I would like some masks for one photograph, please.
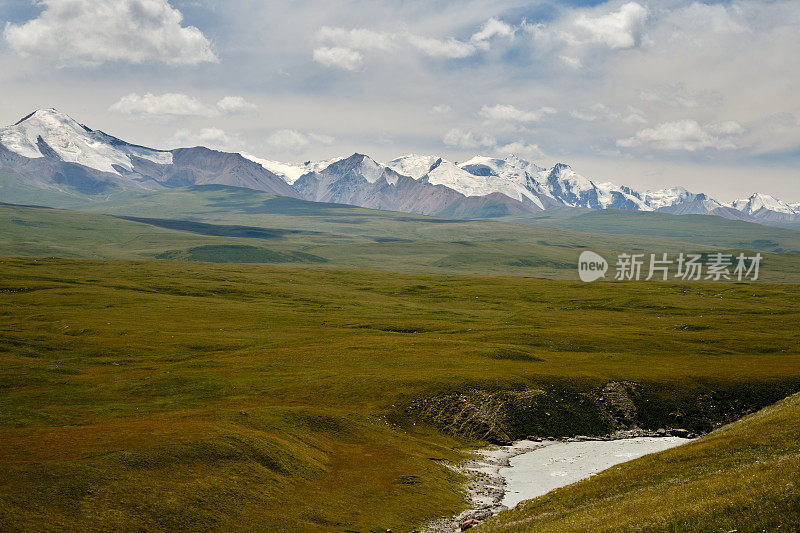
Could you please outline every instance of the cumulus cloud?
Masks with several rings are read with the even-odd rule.
[[[480,116],[490,121],[503,122],[519,122],[523,123],[538,122],[550,115],[557,113],[556,109],[549,107],[543,107],[536,111],[527,111],[521,110],[511,105],[505,105],[499,104],[492,106],[484,105],[479,113]]]
[[[363,51],[396,52],[411,48],[429,57],[444,59],[461,59],[473,56],[480,50],[489,50],[493,40],[503,37],[512,39],[517,29],[495,18],[490,18],[467,42],[450,37],[446,38],[438,38],[420,35],[409,31],[399,32],[382,32],[361,28],[349,29],[326,26],[321,27],[317,33],[317,39],[325,45],[314,50],[313,57],[315,61],[326,66],[342,68],[348,70],[355,70],[362,65],[364,58]]]
[[[212,127],[201,129],[197,131],[186,129],[179,130],[172,136],[172,143],[177,146],[204,146],[209,148],[227,151],[237,151],[242,149],[244,142],[239,135],[232,135],[219,128]]]
[[[317,32],[317,37],[320,41],[325,42],[334,43],[338,46],[358,50],[376,49],[381,50],[389,50],[394,46],[395,36],[387,33],[378,32],[366,29],[348,29],[324,26]]]
[[[628,106],[628,114],[622,118],[622,123],[633,124],[645,124],[649,121],[643,116],[642,112],[632,106]]]
[[[481,30],[473,35],[470,40],[474,43],[483,48],[488,48],[491,40],[496,37],[500,37],[513,38],[516,32],[516,29],[508,24],[495,18],[492,18],[485,23]]]
[[[695,91],[687,89],[684,84],[675,84],[673,85],[656,87],[640,91],[638,96],[641,101],[665,106],[683,108],[689,109],[720,105],[721,97],[718,93]]]
[[[699,150],[710,149],[724,150],[737,148],[735,136],[741,135],[745,132],[744,128],[735,121],[727,121],[722,123],[702,125],[694,120],[682,120],[662,123],[655,127],[641,130],[635,136],[617,141],[617,145],[624,148],[643,147],[651,147],[658,150],[671,151],[683,151],[694,152]]]
[[[258,106],[247,101],[242,96],[225,96],[217,102],[216,106],[218,110],[224,114],[229,115],[244,114],[254,112],[258,110]]]
[[[218,61],[209,41],[198,28],[182,25],[183,15],[166,0],[42,0],[36,3],[45,7],[38,17],[21,24],[8,23],[2,35],[12,49],[23,56],[39,56],[53,61],[60,66],[95,66],[108,62],[150,63],[156,62],[174,65],[195,65],[200,63]]]
[[[315,145],[330,145],[336,140],[330,136],[314,133],[306,133],[291,129],[285,129],[273,132],[264,140],[266,146],[272,150],[287,153],[299,154]]]
[[[443,140],[444,144],[455,147],[465,149],[471,149],[483,147],[493,147],[497,145],[497,140],[492,136],[485,134],[476,134],[470,131],[466,131],[455,128],[450,130],[444,135]]]
[[[698,2],[694,2],[686,6],[675,10],[668,14],[669,22],[680,29],[674,32],[672,38],[681,40],[688,37],[696,43],[721,35],[733,35],[747,33],[747,28],[741,23],[733,19],[732,12],[738,12],[741,17],[742,11],[736,8],[729,10],[727,6],[720,4],[716,5]]]
[[[489,150],[497,155],[506,156],[514,155],[531,160],[543,157],[543,152],[538,145],[525,142],[521,140],[503,144],[498,142],[496,138],[487,134],[478,134],[471,131],[458,129],[451,129],[444,135],[443,140],[445,145],[464,150],[474,150],[478,149]]]
[[[603,44],[612,49],[620,49],[636,47],[640,43],[649,12],[647,8],[635,2],[630,2],[623,5],[617,10],[601,16],[593,17],[583,14],[577,17],[574,23],[576,30],[576,38],[581,41],[585,41]]]
[[[451,38],[444,40],[416,35],[410,33],[405,35],[409,44],[418,50],[431,57],[455,59],[469,57],[475,53],[476,47],[471,43],[464,42]]]
[[[581,121],[588,122],[604,121],[607,122],[621,122],[627,124],[643,124],[648,122],[643,116],[643,111],[629,105],[627,106],[625,111],[612,109],[612,108],[602,103],[597,103],[589,107],[572,110],[569,113],[571,117]]]
[[[110,111],[129,115],[148,116],[213,116],[215,111],[203,104],[200,100],[181,93],[168,93],[161,95],[156,95],[149,93],[142,95],[132,93],[123,97],[109,108]]]
[[[712,133],[719,135],[740,135],[745,133],[745,129],[738,123],[734,121],[727,121],[719,124],[710,124],[706,126],[706,129]]]
[[[650,18],[650,12],[648,8],[636,2],[629,2],[616,8],[611,8],[607,2],[592,8],[563,9],[559,16],[549,22],[531,24],[523,22],[520,29],[529,37],[532,46],[530,53],[536,59],[559,68],[568,67],[571,71],[597,70],[605,57],[624,50],[642,47]]]
[[[511,143],[499,146],[496,148],[496,152],[506,156],[515,155],[524,159],[533,160],[542,158],[544,156],[543,152],[537,144],[529,144],[522,141],[517,141]]]
[[[109,108],[110,111],[128,115],[144,117],[159,117],[163,118],[196,116],[201,117],[215,117],[223,114],[231,115],[256,111],[258,107],[246,101],[242,96],[227,96],[218,101],[215,107],[208,106],[198,99],[182,93],[168,93],[160,95],[149,93],[142,95],[132,93],[123,97]]]
[[[313,57],[314,61],[328,67],[334,67],[352,71],[357,70],[363,64],[363,56],[360,52],[348,48],[338,47],[321,47],[313,50]]]
[[[619,114],[615,112],[603,103],[597,103],[586,109],[570,110],[570,116],[579,120],[589,122],[593,122],[600,119],[609,119],[613,120],[619,118]]]

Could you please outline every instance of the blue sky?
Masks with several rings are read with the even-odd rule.
[[[800,68],[800,12],[795,1],[754,1],[702,3],[688,1],[570,2],[495,0],[428,1],[194,0],[0,0],[0,88],[0,123],[11,124],[35,108],[55,106],[87,125],[140,144],[166,148],[200,144],[294,163],[362,151],[384,161],[408,153],[433,153],[458,161],[477,154],[503,156],[513,153],[545,166],[564,161],[589,178],[649,189],[678,184],[728,200],[760,190],[793,201],[800,201]]]

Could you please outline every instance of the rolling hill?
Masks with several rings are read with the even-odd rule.
[[[313,262],[345,267],[439,274],[483,274],[576,279],[577,258],[583,250],[593,250],[611,259],[623,252],[655,253],[756,251],[766,254],[762,279],[773,282],[797,280],[800,254],[786,252],[800,249],[800,232],[714,217],[604,211],[523,223],[435,218],[326,203],[316,203],[215,184],[133,194],[90,206],[96,213],[5,205],[0,208],[0,254],[9,255],[128,259],[178,259],[226,262]]]

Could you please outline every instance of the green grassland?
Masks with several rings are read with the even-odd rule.
[[[100,202],[45,196],[0,179],[0,195],[72,210],[0,204],[0,290],[0,530],[113,530],[408,531],[434,518],[455,514],[465,506],[461,475],[447,465],[463,460],[472,447],[528,436],[599,435],[627,427],[681,427],[704,433],[800,391],[800,284],[800,232],[717,218],[622,212],[552,213],[534,220],[452,220],[302,201],[223,186],[192,187],[144,194],[123,193]],[[797,475],[796,399],[662,458],[647,458],[550,495],[488,525],[504,530],[557,529],[708,530],[709,524],[758,525],[759,530],[796,519]],[[612,259],[618,252],[762,252],[762,284],[574,282],[578,255],[586,248]],[[624,391],[634,410],[605,401],[607,387]],[[754,488],[733,493],[730,481],[738,474],[751,476]],[[709,491],[707,506],[698,505],[698,491]],[[686,497],[674,487],[692,478]]]
[[[762,279],[769,282],[800,282],[800,253],[787,253],[800,248],[800,232],[711,217],[683,217],[660,214],[603,213],[593,232],[516,222],[453,220],[363,209],[350,206],[313,203],[224,186],[202,186],[135,195],[80,207],[93,213],[0,205],[0,255],[119,259],[165,259],[218,262],[310,263],[411,273],[444,274],[470,274],[577,279],[576,264],[580,252],[589,248],[607,257],[613,263],[618,253],[760,252],[765,255]]]
[[[615,427],[596,395],[609,382],[626,383],[637,409],[634,422],[646,428],[682,427],[704,432],[800,391],[799,286],[776,284],[582,283],[519,277],[422,275],[335,268],[326,263],[273,265],[190,262],[6,258],[0,266],[0,530],[116,530],[407,531],[434,518],[451,515],[465,506],[460,476],[444,463],[460,460],[484,439],[515,439],[526,435],[603,434]],[[777,417],[774,442],[764,427],[748,422],[752,434],[763,433],[748,449],[719,437],[688,447],[654,474],[653,490],[665,490],[672,468],[683,466],[712,486],[709,515],[746,503],[724,495],[730,476],[702,476],[731,465],[764,473],[753,492],[764,486],[764,514],[793,517],[782,502],[796,502],[796,485],[769,485],[770,471],[782,468],[778,481],[797,474],[797,433],[786,419]],[[699,504],[677,498],[673,515],[662,517],[652,499],[639,514],[654,520],[652,529],[700,528],[710,520],[682,510]],[[492,433],[483,431],[484,420],[465,420],[442,404],[455,395],[498,407]],[[161,250],[162,239],[229,239],[146,225],[153,233],[138,241],[131,232],[128,250]],[[107,218],[108,247],[124,233],[133,221]],[[554,512],[564,512],[585,493],[571,494]]]
[[[519,219],[521,221],[570,230],[609,234],[621,234],[682,239],[706,245],[756,249],[767,251],[799,253],[796,229],[781,228],[705,215],[673,215],[662,213],[613,210],[601,210],[580,212],[575,210],[555,210],[541,215]]]
[[[615,467],[589,479],[552,492],[500,515],[475,531],[487,532],[652,531],[707,532],[712,531],[797,531],[800,526],[800,455],[797,450],[800,431],[800,396],[795,395],[754,415],[692,443]]]
[[[551,245],[569,245],[575,242],[559,242],[578,239],[586,233],[617,236],[609,242],[618,243],[623,240],[618,235],[624,235],[630,245],[630,236],[649,237],[661,244],[708,246],[719,248],[737,248],[800,253],[800,232],[791,229],[779,228],[703,215],[680,215],[612,210],[593,211],[577,210],[550,210],[541,215],[496,220],[490,225],[483,221],[438,219],[419,215],[370,210],[351,206],[309,202],[224,186],[197,186],[123,197],[91,205],[81,204],[72,208],[97,212],[158,218],[177,218],[221,224],[240,224],[249,226],[288,227],[309,230],[326,230],[339,234],[442,241],[477,240],[491,241],[500,238],[516,240],[532,234],[553,236]],[[530,229],[529,224],[544,225],[546,229]]]

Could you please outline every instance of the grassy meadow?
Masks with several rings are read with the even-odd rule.
[[[102,202],[37,197],[60,208],[0,205],[0,531],[63,530],[86,531],[407,531],[465,508],[462,474],[452,468],[476,447],[530,436],[602,435],[634,426],[707,432],[800,391],[800,284],[800,232],[708,217],[675,217],[661,214],[573,213],[526,221],[451,220],[300,201],[228,187],[209,186],[111,197]],[[711,437],[675,452],[681,459],[656,467],[650,457],[557,493],[487,525],[504,531],[562,527],[607,529],[702,530],[728,508],[768,528],[765,512],[787,519],[795,488],[776,493],[798,471],[788,450],[798,444],[785,421],[795,403],[782,404],[774,439],[765,424],[732,426],[724,436],[762,432],[753,446],[733,450],[745,437]],[[763,252],[762,283],[579,283],[576,258],[587,248],[612,259],[618,252]],[[712,493],[703,519],[696,503],[673,492],[683,465],[697,481],[692,490]],[[736,497],[726,486],[735,467],[757,468],[755,489]],[[603,518],[605,501],[629,522]],[[611,489],[615,479],[635,479],[631,489]],[[615,501],[639,501],[639,514]],[[747,494],[760,503],[745,510]]]
[[[575,280],[578,255],[588,249],[601,253],[613,265],[619,253],[714,253],[761,252],[764,256],[761,280],[769,282],[800,282],[800,252],[800,232],[707,216],[675,216],[656,213],[605,212],[571,216],[570,222],[590,217],[595,231],[587,234],[586,227],[561,228],[535,223],[443,219],[364,209],[351,206],[313,203],[224,186],[200,186],[162,191],[145,195],[132,195],[74,207],[83,211],[0,205],[0,256],[59,257],[99,259],[162,260],[249,263],[302,263],[420,274],[518,276]],[[558,224],[563,219],[556,217],[549,223]]]
[[[447,467],[483,441],[482,420],[462,420],[439,405],[454,395],[495,400],[505,394],[525,398],[524,410],[513,404],[492,421],[498,438],[519,438],[526,435],[603,434],[612,428],[595,396],[607,382],[624,382],[635,388],[636,422],[644,427],[686,427],[702,432],[773,403],[800,389],[798,286],[775,284],[582,283],[517,277],[424,275],[335,268],[329,265],[212,264],[197,262],[8,258],[0,260],[0,465],[0,530],[113,530],[408,531],[434,518],[454,514],[465,506],[460,474]],[[767,438],[751,454],[773,454]],[[448,425],[448,417],[475,431]]]

